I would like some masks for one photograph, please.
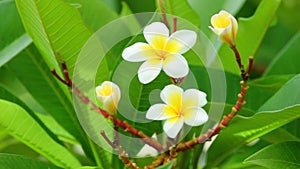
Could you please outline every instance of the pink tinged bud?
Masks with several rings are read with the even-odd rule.
[[[217,14],[213,15],[211,18],[211,22],[212,26],[209,26],[210,29],[217,35],[218,35],[220,40],[226,43],[231,46],[235,46],[236,44],[236,36],[238,29],[238,24],[236,19],[229,13],[223,10],[222,10]]]
[[[97,97],[100,101],[102,104],[102,108],[106,111],[112,114],[115,114],[116,112],[118,103],[121,95],[120,90],[118,86],[112,82],[108,81],[104,81],[101,85],[96,87],[96,91]]]

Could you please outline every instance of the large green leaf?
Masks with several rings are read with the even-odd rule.
[[[162,8],[165,10],[166,13],[173,15],[178,16],[182,18],[187,20],[192,23],[196,26],[198,27],[200,23],[200,19],[196,12],[194,11],[188,3],[187,0],[157,0],[157,6],[160,11],[162,11],[161,7]],[[173,20],[169,19],[169,22],[172,26],[172,21]],[[159,4],[162,2],[162,4],[164,4],[163,8]]]
[[[59,86],[56,80],[47,67],[44,62],[43,59],[33,45],[32,47],[26,49],[22,52],[9,63],[1,70],[2,76],[0,82],[3,86],[14,94],[22,99],[26,104],[31,105],[31,101],[26,98],[23,98],[24,92],[20,91],[18,84],[23,87],[24,87],[26,92],[30,93],[30,94],[38,104],[40,106],[42,106],[42,110],[49,114],[65,129],[71,134],[80,142],[87,153],[89,153],[89,143],[87,139],[85,134],[80,126],[73,107],[69,99],[65,95],[63,91]],[[36,109],[36,107],[32,107],[32,110],[39,112],[39,109]],[[19,82],[16,85],[16,81]]]
[[[59,167],[43,162],[23,156],[11,154],[6,154],[0,153],[0,164],[1,168],[10,169],[31,168],[29,169],[60,169]]]
[[[0,51],[0,67],[9,61],[25,48],[32,43],[32,41],[30,37],[26,34],[24,34],[13,42],[8,46],[4,48],[4,49]]]
[[[66,0],[69,2],[78,9],[82,17],[82,18],[86,24],[91,30],[95,32],[100,28],[111,21],[118,18],[117,12],[113,11],[110,7],[109,8],[105,2],[97,0],[88,0],[90,1],[82,0]]]
[[[13,0],[9,0],[5,1],[1,1],[0,4],[0,16],[1,16],[0,20],[2,25],[0,29],[0,38],[1,36],[0,45],[0,49],[1,51],[7,46],[23,35],[25,32],[21,22],[18,15],[15,3]]]
[[[241,116],[235,117],[228,127],[221,132],[210,148],[208,152],[208,167],[216,166],[236,149],[274,130],[288,123],[300,118],[300,105],[299,92],[298,88],[300,81],[300,75],[296,76],[288,82],[272,97],[259,109],[259,113],[257,113],[253,116],[249,118],[239,117]],[[287,94],[291,99],[286,99]]]
[[[6,129],[10,134],[18,139],[39,153],[44,156],[50,161],[56,165],[61,167],[72,168],[78,167],[81,165],[78,161],[66,148],[59,144],[54,141],[43,129],[25,110],[16,104],[4,100],[0,100],[0,108],[2,111],[0,114],[0,125]]]
[[[267,70],[265,71],[264,76],[274,75],[285,74],[295,74],[300,73],[300,56],[299,58],[300,50],[299,46],[300,44],[300,33],[298,33],[287,43],[285,47],[281,49],[281,50],[278,54],[272,61],[269,66]]]
[[[61,61],[62,60],[66,62],[72,75],[74,65],[77,57],[81,49],[85,43],[91,35],[91,33],[82,20],[79,12],[72,6],[68,4],[61,0],[54,0],[50,1],[44,0],[29,0],[25,1],[21,0],[16,0],[17,7],[25,28],[27,32],[32,38],[34,43],[37,47],[41,53],[44,59],[50,68],[55,68],[59,71],[59,66],[57,60]]]
[[[282,0],[263,0],[258,7],[255,13],[252,17],[248,18],[239,18],[239,28],[237,36],[237,47],[241,55],[242,61],[247,66],[249,56],[254,56],[262,41],[273,19],[281,1]],[[237,65],[236,67],[234,63],[235,61],[234,55],[230,48],[229,48],[227,44],[223,44],[219,51],[219,54],[223,64],[225,70],[239,74],[240,72]]]
[[[16,2],[18,9],[20,15],[26,30],[41,53],[49,68],[54,68],[58,71],[60,70],[57,60],[66,62],[68,66],[70,75],[72,76],[74,66],[79,53],[84,45],[91,35],[91,33],[84,23],[77,9],[73,6],[61,0],[55,0],[51,1],[43,0],[28,0],[30,1],[17,0]],[[71,134],[76,137],[82,145],[85,151],[90,158],[92,157],[91,148],[89,145],[93,144],[86,136],[77,119],[74,111],[69,109],[68,114],[75,128],[66,128],[70,133],[70,130],[75,131]],[[61,86],[68,99],[71,99],[69,92],[66,87],[62,83],[58,84]],[[64,124],[65,122],[61,119],[55,118],[59,123]],[[51,112],[54,114],[59,112]],[[108,73],[103,70],[106,74]],[[64,100],[63,98],[59,98]]]
[[[300,156],[299,150],[300,146],[300,142],[282,142],[284,143],[280,143],[268,146],[261,150],[257,152],[245,160],[246,163],[251,163],[259,165],[265,167],[269,169],[281,169],[283,168],[296,169],[300,168],[300,160],[299,162]]]

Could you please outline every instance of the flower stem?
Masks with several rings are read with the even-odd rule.
[[[244,67],[243,63],[242,65],[240,54],[237,48],[235,47],[237,46],[231,46],[230,48],[232,49],[235,55],[236,61],[238,65],[241,72],[241,76],[244,81],[247,81],[247,78],[246,73]]]

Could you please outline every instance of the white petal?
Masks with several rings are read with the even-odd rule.
[[[138,152],[137,157],[142,157],[149,156],[156,157],[158,155],[158,151],[152,147],[146,144],[145,144],[142,149]],[[153,138],[156,140],[157,140],[157,138],[156,134],[153,134],[152,137]]]
[[[171,138],[175,138],[178,134],[181,129],[182,129],[183,125],[184,122],[182,117],[175,117],[170,119],[169,119],[165,121],[163,128],[167,135]]]
[[[206,93],[203,92],[196,89],[190,89],[186,90],[183,94],[183,106],[184,108],[193,107],[200,107],[198,106],[202,107],[207,104],[206,95],[207,97]]]
[[[180,30],[178,31],[177,31],[171,35],[168,41],[166,48],[167,51],[179,53],[181,54],[186,52],[194,46],[196,42],[197,36],[197,35],[194,31],[188,30]]]
[[[183,110],[184,122],[189,125],[192,126],[198,126],[206,122],[207,122],[208,118],[208,116],[205,110],[201,108],[197,107],[193,107]]]
[[[141,65],[138,71],[138,77],[141,83],[146,84],[147,84],[154,80],[159,74],[162,68],[162,61],[157,59],[149,59]]]
[[[169,38],[169,30],[166,26],[166,25],[160,22],[155,22],[145,27],[143,33],[146,40],[150,45],[156,46],[154,41],[154,37],[161,37],[163,39],[167,39],[168,36]]]
[[[175,78],[179,78],[184,77],[188,74],[189,70],[188,64],[186,60],[182,55],[175,53],[171,54],[169,54],[166,58],[163,63],[163,69],[166,74],[171,77]]]
[[[183,89],[179,87],[172,84],[170,85],[165,86],[163,90],[161,91],[160,96],[163,102],[170,106],[172,106],[174,109],[175,110],[181,109],[182,101],[182,99]]]
[[[144,61],[148,59],[153,55],[153,51],[151,47],[148,44],[144,43],[138,42],[124,49],[123,53],[122,54],[123,59],[127,61],[134,62],[139,62]]]
[[[163,112],[164,112],[165,104],[154,104],[156,105],[152,105],[148,110],[146,114],[146,118],[148,119],[155,120],[164,120],[170,118],[167,116],[165,116]]]

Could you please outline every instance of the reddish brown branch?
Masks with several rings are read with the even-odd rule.
[[[231,46],[230,48],[232,49],[235,55],[236,61],[239,67],[241,74],[242,79],[245,81],[247,81],[247,77],[243,64],[242,65],[240,54],[236,47],[237,46]]]
[[[57,74],[55,70],[51,71],[56,78],[68,86],[71,87],[71,91],[74,92],[79,99],[86,104],[90,104],[95,111],[102,115],[107,119],[111,120],[114,124],[114,126],[115,130],[120,127],[121,128],[125,130],[123,131],[130,133],[135,136],[139,138],[141,138],[142,141],[150,146],[151,146],[160,152],[164,149],[162,145],[158,142],[152,138],[143,133],[143,131],[138,130],[126,122],[114,117],[106,111],[100,108],[94,103],[77,88],[73,83],[70,78],[68,73],[66,64],[64,63],[63,62],[62,66],[64,69],[64,75],[66,80],[64,80]],[[118,138],[117,134],[115,138]]]
[[[153,169],[165,164],[168,162],[168,155],[164,153],[163,153],[155,159],[152,163],[153,164],[144,167],[144,169]]]
[[[173,32],[176,32],[177,30],[177,17],[174,17],[173,20]]]
[[[118,156],[120,160],[124,163],[125,166],[131,169],[140,169],[140,167],[135,163],[130,160],[128,154],[122,147],[119,143],[118,145],[118,141],[114,140],[113,142],[109,140],[109,139],[103,130],[100,133],[108,144],[112,146],[111,147],[115,149],[117,148],[119,156]]]
[[[190,149],[192,148],[198,144],[203,143],[207,141],[211,140],[211,138],[219,133],[222,129],[226,128],[229,123],[237,113],[242,107],[245,103],[245,97],[249,86],[243,81],[240,82],[241,86],[241,89],[238,95],[238,98],[236,103],[234,107],[233,105],[231,112],[226,116],[224,116],[220,123],[212,130],[207,130],[209,131],[204,134],[203,134],[198,137],[186,142],[178,144],[175,149],[176,149],[176,152],[178,152]]]

